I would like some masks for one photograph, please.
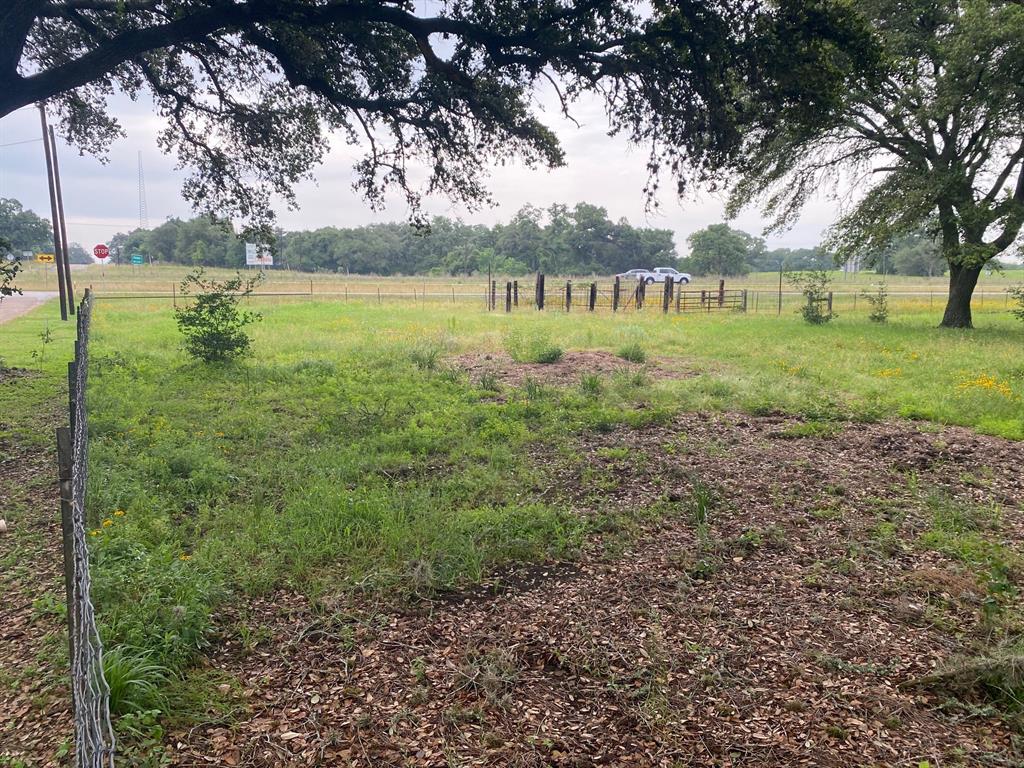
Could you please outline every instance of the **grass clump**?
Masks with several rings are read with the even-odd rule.
[[[631,363],[642,364],[646,362],[647,358],[646,352],[639,342],[632,342],[618,349],[617,356]]]
[[[506,351],[514,361],[522,363],[530,363],[551,364],[559,361],[563,356],[563,350],[551,341],[550,336],[542,330],[536,329],[529,331],[516,329],[505,335],[504,346]]]
[[[163,709],[165,701],[161,687],[166,682],[170,672],[166,667],[152,661],[152,652],[131,650],[125,647],[118,647],[105,651],[102,658],[104,676],[109,688],[109,704],[111,713],[117,715],[136,714]]]

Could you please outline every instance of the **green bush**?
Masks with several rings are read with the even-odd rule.
[[[262,318],[259,314],[240,310],[239,301],[252,293],[263,277],[262,272],[252,279],[245,279],[239,274],[225,281],[204,278],[204,270],[200,268],[188,274],[181,284],[181,293],[186,299],[185,305],[176,309],[175,314],[178,327],[184,338],[184,348],[193,357],[204,362],[224,361],[242,356],[249,352],[252,342],[244,328]]]

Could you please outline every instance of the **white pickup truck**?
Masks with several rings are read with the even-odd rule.
[[[671,279],[674,283],[681,284],[686,284],[690,282],[692,278],[690,274],[680,272],[673,268],[665,267],[658,267],[653,270],[641,269],[632,269],[615,276],[623,280],[642,281],[649,285],[658,282],[664,283]]]

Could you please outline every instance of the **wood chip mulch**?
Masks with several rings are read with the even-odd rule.
[[[6,521],[7,532],[0,534],[0,720],[0,766],[54,766],[62,764],[57,752],[71,737],[72,726],[67,675],[67,660],[60,518],[56,461],[53,447],[42,449],[21,440],[14,425],[4,423],[0,417],[0,457],[0,517]],[[58,423],[56,411],[62,403],[56,397],[52,425]],[[30,375],[23,371],[8,369],[7,376]]]
[[[957,427],[928,432],[908,423],[850,424],[834,436],[785,439],[787,419],[686,415],[670,425],[579,437],[571,454],[536,453],[551,479],[534,494],[604,519],[611,510],[630,514],[640,528],[629,538],[613,531],[590,543],[577,561],[511,569],[485,586],[413,607],[375,606],[360,598],[339,597],[333,612],[284,591],[245,606],[246,621],[271,629],[257,646],[245,648],[227,631],[208,663],[239,681],[247,714],[233,722],[204,724],[168,734],[175,766],[915,766],[1018,766],[1024,764],[1019,739],[991,709],[952,703],[942,694],[904,684],[986,644],[981,615],[984,585],[960,564],[919,545],[931,520],[920,495],[935,488],[961,501],[1002,506],[1004,527],[997,534],[1016,547],[1024,524],[1024,479],[1021,444],[979,436]],[[687,508],[694,476],[716,488],[707,536],[699,537]],[[224,627],[242,619],[238,608],[219,616]],[[884,522],[896,535],[879,535]],[[657,504],[660,515],[641,514]]]

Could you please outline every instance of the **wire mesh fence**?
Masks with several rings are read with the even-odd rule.
[[[75,732],[75,765],[79,768],[113,768],[115,740],[109,712],[109,688],[104,676],[102,657],[103,652],[92,603],[85,500],[88,468],[88,423],[86,405],[88,370],[88,346],[93,295],[87,291],[77,314],[77,333],[74,358],[68,369],[70,427],[58,428],[57,439],[64,555],[65,585],[67,593],[69,650],[71,662],[71,686]]]

